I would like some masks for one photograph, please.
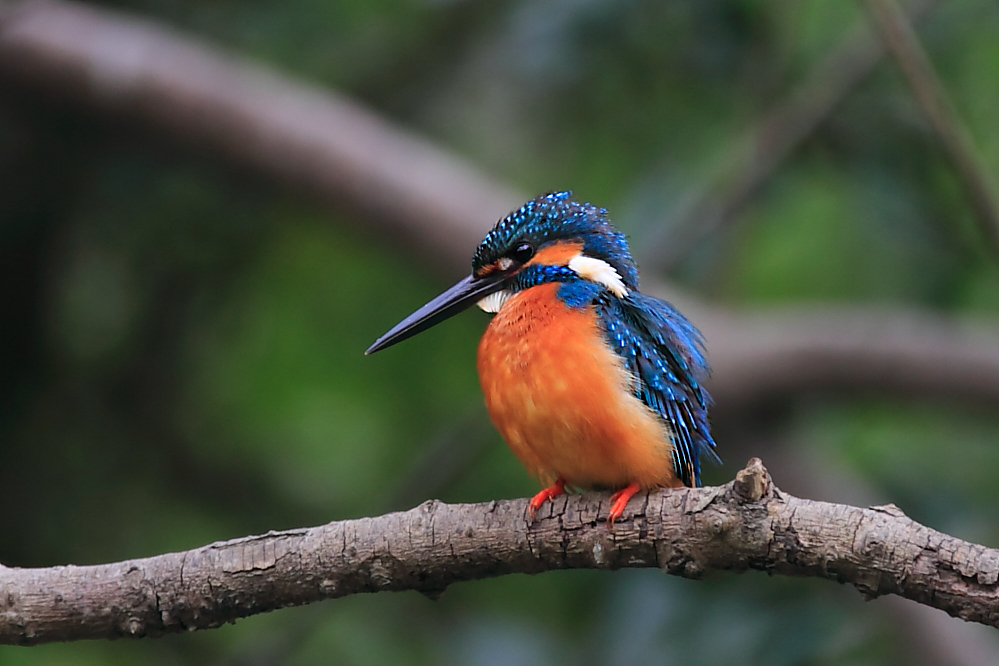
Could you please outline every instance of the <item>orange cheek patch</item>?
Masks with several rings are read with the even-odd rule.
[[[542,249],[527,262],[525,266],[536,264],[541,265],[555,265],[564,266],[568,264],[570,260],[582,253],[583,247],[582,243],[578,241],[560,241]],[[480,278],[501,270],[497,261],[484,266],[475,273]]]
[[[493,273],[499,270],[497,263],[494,263],[486,265],[476,272],[476,276],[481,278]]]
[[[567,265],[572,258],[582,253],[583,245],[580,241],[559,241],[538,251],[526,265],[540,264],[541,265],[557,265],[562,266]]]

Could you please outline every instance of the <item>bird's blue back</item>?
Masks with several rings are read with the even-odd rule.
[[[701,486],[701,455],[707,455],[718,461],[707,415],[710,396],[700,383],[710,370],[704,354],[701,334],[686,318],[668,303],[657,298],[632,291],[625,298],[605,297],[597,299],[595,305],[606,339],[613,350],[624,359],[626,366],[635,378],[634,393],[669,424],[673,439],[673,463],[675,472],[687,486]]]

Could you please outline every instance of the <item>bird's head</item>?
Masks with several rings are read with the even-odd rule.
[[[519,291],[550,282],[590,281],[601,285],[620,298],[638,287],[638,272],[624,236],[611,225],[605,209],[572,201],[570,191],[542,195],[528,202],[498,222],[479,244],[473,257],[471,274],[409,316],[376,341],[365,353],[369,354],[392,345],[431,327],[476,303],[486,312],[497,312],[510,297]]]

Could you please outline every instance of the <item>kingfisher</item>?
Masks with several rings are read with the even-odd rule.
[[[613,490],[607,524],[621,518],[629,500],[640,491],[662,487],[701,486],[701,456],[717,459],[708,417],[710,397],[702,384],[709,371],[703,339],[697,328],[669,302],[639,292],[639,272],[624,235],[612,226],[606,209],[572,200],[572,192],[554,192],[536,197],[499,221],[478,245],[472,259],[471,274],[400,322],[372,344],[365,354],[376,352],[428,329],[474,304],[494,315],[479,343],[477,361],[479,377],[491,419],[515,455],[546,486],[529,501],[531,519],[544,503],[566,492],[566,487]]]

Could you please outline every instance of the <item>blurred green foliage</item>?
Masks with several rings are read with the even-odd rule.
[[[385,511],[404,486],[414,498],[474,501],[526,495],[536,488],[487,424],[475,377],[474,346],[486,316],[471,312],[387,354],[361,356],[370,341],[442,287],[425,258],[385,245],[352,220],[150,136],[23,95],[0,102],[0,447],[0,562],[23,566],[101,562],[188,548],[215,540]],[[532,193],[572,187],[581,198],[609,207],[621,227],[638,238],[664,221],[777,97],[791,89],[861,16],[854,3],[687,0],[570,1],[366,0],[123,0],[108,4],[176,27],[301,78],[344,90]],[[647,571],[511,577],[456,586],[435,603],[413,594],[350,598],[251,618],[220,630],[148,641],[0,648],[0,664],[449,664],[652,663],[883,664],[911,656],[912,638],[898,633],[884,607],[826,582],[720,576],[696,584]],[[893,66],[883,64],[810,139],[726,234],[697,249],[675,276],[708,297],[739,305],[816,302],[904,303],[957,312],[999,313],[999,276],[983,247],[962,190]],[[775,427],[871,482],[883,496],[938,529],[994,545],[998,542],[999,421],[975,407],[838,395],[813,398]],[[954,0],[935,10],[920,32],[993,174],[999,174],[999,8],[981,0]],[[423,450],[470,430],[489,432],[490,446],[471,455],[457,477],[422,487],[413,475]],[[742,460],[730,460],[709,478],[724,482]]]

